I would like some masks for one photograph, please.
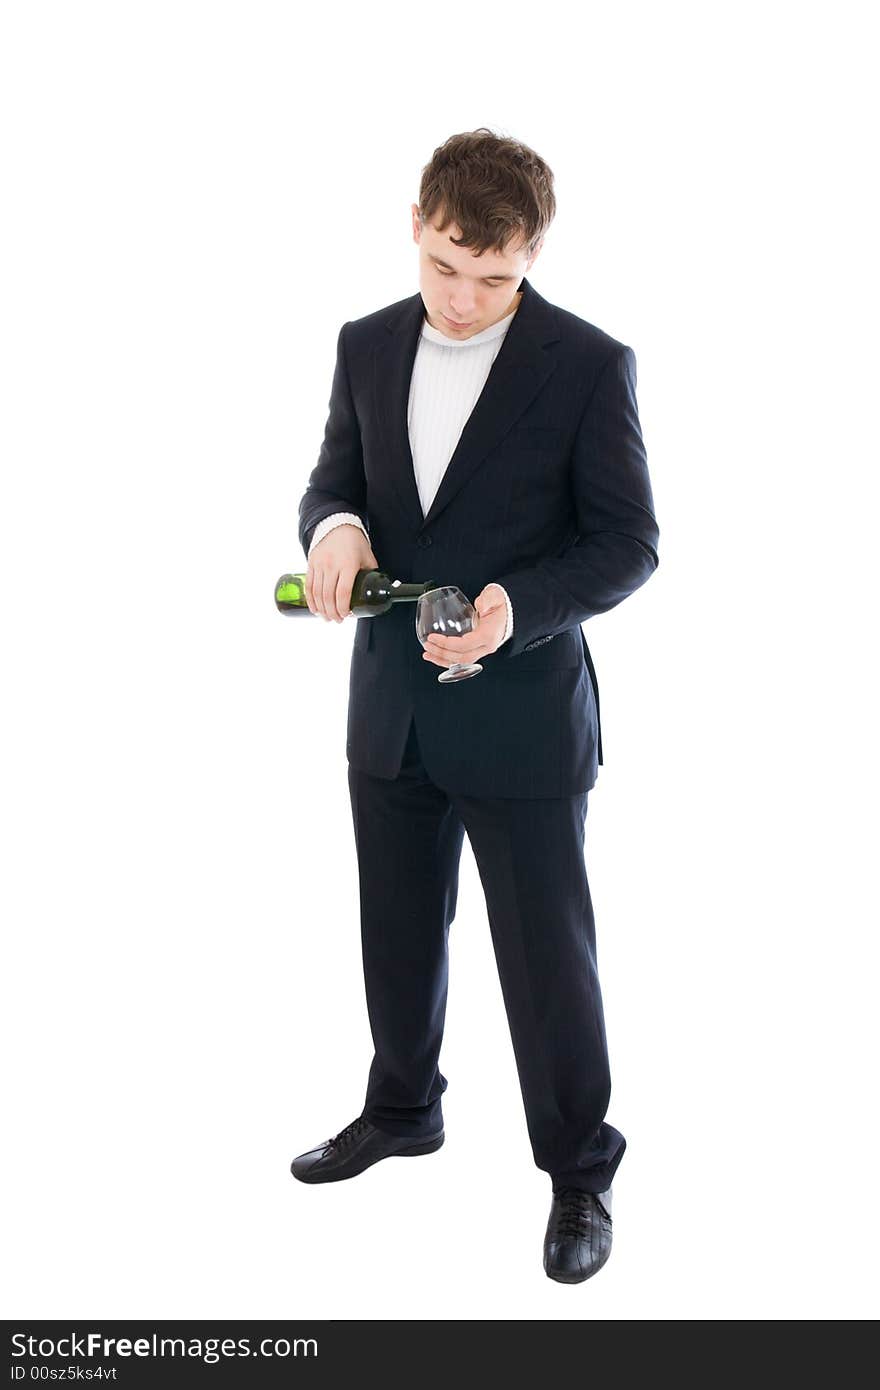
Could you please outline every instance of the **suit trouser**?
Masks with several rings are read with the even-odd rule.
[[[413,721],[398,778],[376,778],[349,765],[348,775],[358,862],[365,989],[374,1049],[363,1112],[378,1128],[397,1135],[428,1136],[443,1127],[441,1097],[448,1084],[438,1065],[447,1004],[449,926],[456,912],[460,855],[466,829],[481,879],[535,1164],[550,1174],[554,1188],[567,1185],[598,1193],[608,1188],[625,1149],[625,1137],[604,1120],[610,1097],[610,1078],[601,993],[597,971],[594,918],[584,859],[587,793],[555,799],[476,798],[449,794],[431,782],[420,758]]]

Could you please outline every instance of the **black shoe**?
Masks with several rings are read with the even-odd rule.
[[[389,1156],[414,1156],[433,1152],[443,1144],[445,1135],[443,1129],[422,1139],[392,1135],[379,1130],[361,1115],[339,1133],[318,1147],[296,1157],[291,1164],[291,1171],[295,1177],[304,1182],[314,1183],[344,1180],[357,1175],[373,1164]]]
[[[605,1263],[610,1255],[612,1242],[611,1190],[596,1194],[568,1187],[563,1187],[554,1193],[544,1244],[544,1268],[547,1276],[562,1283],[579,1283],[596,1273]]]

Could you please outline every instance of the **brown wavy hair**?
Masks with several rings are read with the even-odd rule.
[[[452,135],[434,151],[431,160],[422,170],[419,194],[419,214],[422,225],[442,216],[437,229],[443,232],[452,222],[460,228],[463,236],[451,239],[453,244],[473,248],[476,256],[491,248],[502,254],[512,241],[520,242],[529,257],[554,219],[556,209],[552,170],[536,152],[516,139],[495,134],[486,126],[475,130]]]

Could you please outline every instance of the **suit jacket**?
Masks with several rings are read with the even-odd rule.
[[[580,623],[615,606],[645,582],[657,567],[659,534],[636,402],[636,360],[632,349],[576,315],[545,300],[524,277],[520,303],[426,516],[421,511],[408,435],[407,410],[411,376],[426,306],[419,293],[341,326],[324,442],[299,507],[299,538],[306,553],[316,524],[335,511],[350,511],[362,517],[380,568],[399,580],[457,585],[471,600],[492,580],[505,586],[513,605],[514,635],[495,652],[481,658],[481,675],[441,685],[415,633],[415,604],[398,604],[388,614],[357,620],[351,656],[346,753],[351,765],[380,778],[396,777],[413,715],[423,762],[433,782],[452,793],[485,797],[559,797],[587,791],[595,784],[602,757],[598,683]]]

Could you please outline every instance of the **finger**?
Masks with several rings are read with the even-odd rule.
[[[312,614],[317,615],[317,610],[314,595],[314,586],[313,581],[314,573],[313,569],[310,565],[307,570],[305,586],[305,591],[308,608]]]
[[[466,646],[467,641],[466,637],[442,638],[436,637],[432,634],[429,638],[429,650],[446,655],[453,659],[462,659],[462,655],[473,648]]]
[[[352,590],[357,573],[357,569],[341,571],[336,591],[336,605],[342,621],[350,615],[351,611],[350,602]]]
[[[323,591],[323,570],[316,568],[313,573],[312,593],[314,605],[314,611],[317,616],[325,617],[324,609],[325,607]]]
[[[428,651],[422,654],[425,658],[440,666],[449,667],[456,663],[463,663],[475,660],[488,653],[484,646],[466,649],[462,648],[439,653]]]
[[[329,572],[322,569],[318,574],[317,579],[320,597],[319,604],[321,614],[325,621],[331,621],[330,610],[331,586],[332,580]]]
[[[332,569],[325,572],[323,590],[325,605],[325,615],[329,621],[337,622],[341,621],[336,606],[336,592],[338,576]]]

